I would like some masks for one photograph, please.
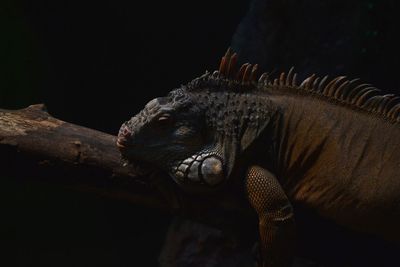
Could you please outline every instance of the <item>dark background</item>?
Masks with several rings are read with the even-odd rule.
[[[242,60],[259,63],[264,70],[278,72],[294,65],[302,77],[314,73],[335,75],[342,74],[361,78],[388,92],[396,92],[400,86],[398,78],[399,47],[398,34],[399,30],[398,1],[344,1],[268,0],[240,1],[96,1],[21,1],[3,0],[0,6],[1,31],[0,54],[0,107],[13,109],[44,101],[52,115],[60,119],[115,134],[121,123],[137,112],[150,99],[162,95],[208,70],[217,68],[219,59],[230,44],[240,53]],[[71,191],[60,186],[29,181],[16,182],[10,177],[3,177],[2,195],[4,199],[3,227],[11,244],[15,245],[17,266],[97,266],[101,265],[124,266],[157,266],[157,259],[170,219],[168,215],[119,202]],[[327,244],[318,250],[333,250]],[[373,251],[360,249],[359,253],[369,253]],[[336,234],[330,233],[326,239],[334,238]],[[351,242],[346,248],[354,249]]]

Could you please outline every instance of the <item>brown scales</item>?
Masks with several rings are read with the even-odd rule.
[[[257,64],[253,65],[248,63],[243,64],[237,72],[236,70],[237,54],[232,52],[229,47],[226,54],[222,57],[218,71],[215,71],[211,77],[207,75],[209,81],[210,78],[221,82],[225,81],[230,85],[237,85],[232,87],[251,90],[258,88],[273,89],[292,89],[296,92],[307,93],[323,97],[328,100],[332,100],[371,113],[379,115],[393,122],[400,122],[400,97],[392,94],[379,95],[380,90],[368,84],[359,84],[359,79],[348,80],[345,76],[340,76],[335,78],[328,82],[328,75],[322,78],[318,77],[314,74],[307,78],[299,85],[297,83],[297,73],[291,68],[287,75],[283,71],[278,78],[270,81],[268,73],[263,73],[258,79],[256,74],[258,66]]]

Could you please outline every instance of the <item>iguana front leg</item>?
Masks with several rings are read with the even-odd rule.
[[[252,166],[247,170],[246,177],[246,186],[249,202],[258,214],[259,218],[260,249],[262,261],[259,266],[266,267],[276,267],[291,266],[295,234],[295,227],[292,207],[286,195],[280,185],[275,176],[266,170],[258,166]]]

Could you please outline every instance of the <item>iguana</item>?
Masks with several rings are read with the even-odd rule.
[[[328,81],[327,76],[322,79],[313,75],[298,84],[293,68],[286,74],[284,73],[272,80],[266,72],[256,79],[257,66],[246,63],[236,70],[237,54],[228,49],[220,64],[219,70],[212,73],[208,72],[162,97],[151,100],[142,111],[121,126],[117,140],[117,144],[124,158],[152,163],[168,173],[182,188],[189,191],[217,190],[236,179],[241,180],[247,199],[258,215],[262,266],[290,266],[295,238],[295,225],[292,204],[297,202],[344,226],[395,241],[400,241],[400,176],[397,171],[400,166],[400,97],[393,95],[380,95],[379,90],[356,79],[350,81],[345,77],[338,77]]]

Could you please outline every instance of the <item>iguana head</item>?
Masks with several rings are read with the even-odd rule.
[[[224,182],[230,175],[237,157],[243,151],[253,142],[266,126],[271,117],[271,111],[268,107],[268,103],[257,94],[247,91],[260,85],[253,80],[255,68],[245,64],[237,74],[240,79],[231,79],[230,71],[226,68],[232,68],[236,55],[232,55],[229,50],[222,61],[220,69],[212,74],[208,73],[179,88],[172,91],[166,96],[153,99],[135,116],[121,126],[118,136],[117,143],[123,157],[130,161],[142,161],[153,164],[168,172],[178,184],[188,188],[212,188]]]

